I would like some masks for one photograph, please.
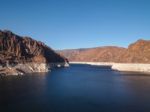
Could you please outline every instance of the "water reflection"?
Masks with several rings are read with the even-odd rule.
[[[11,76],[0,79],[0,111],[3,112],[46,112],[149,112],[150,108],[149,103],[150,105],[150,76],[142,74],[135,74],[127,73],[129,74],[117,72],[110,69],[111,68],[86,65],[71,65],[71,67],[69,68],[54,69],[53,71],[46,74],[32,74],[24,76]]]
[[[41,96],[44,92],[45,94],[45,87],[46,87],[45,85],[47,73],[41,73],[39,74],[29,74],[21,76],[12,76],[2,77],[0,80],[0,103],[6,106],[9,104],[10,105],[16,103],[20,103],[31,99],[27,96],[32,96],[32,98],[37,99],[35,98]]]

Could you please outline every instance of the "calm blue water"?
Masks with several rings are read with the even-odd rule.
[[[35,74],[23,76],[12,76],[4,77],[0,78],[0,112],[150,112],[150,75],[138,74],[128,74],[117,72],[112,70],[108,67],[101,67],[86,65],[71,65],[71,68],[65,68],[55,69],[51,72],[46,74]]]

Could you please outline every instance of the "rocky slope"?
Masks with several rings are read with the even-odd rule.
[[[121,57],[119,59],[118,62],[129,63],[150,63],[150,40],[143,40],[141,39],[136,42],[131,44],[130,44],[123,54],[119,56]]]
[[[119,58],[120,55],[124,53],[126,49],[125,48],[110,46],[106,46],[108,47],[102,47],[92,48],[81,50],[83,49],[67,50],[59,51],[60,53],[61,54],[65,56],[70,60],[68,61],[73,61],[88,62],[114,62],[114,61],[116,62]]]
[[[4,67],[2,68],[10,66],[12,69],[12,65],[16,67],[16,66],[21,65],[22,65],[22,66],[18,66],[20,67],[16,69],[22,68],[22,67],[24,63],[25,64],[28,65],[29,63],[29,68],[33,69],[32,72],[36,72],[39,70],[33,70],[37,68],[37,65],[36,67],[34,66],[35,64],[41,66],[41,64],[44,64],[45,66],[42,65],[43,69],[43,70],[40,71],[46,71],[44,70],[48,68],[46,68],[48,64],[51,65],[55,65],[55,63],[63,65],[64,63],[64,65],[68,63],[68,60],[64,57],[57,53],[49,47],[43,43],[35,40],[29,37],[22,37],[15,34],[9,31],[0,31],[0,65]],[[25,68],[23,71],[22,69],[19,71],[29,72],[24,70],[27,69],[24,67]],[[30,66],[31,65],[33,66]]]
[[[146,40],[138,40],[138,41],[128,46],[130,47],[126,48],[116,47],[113,46],[101,47],[86,49],[78,49],[66,50],[58,51],[59,53],[63,55],[69,59],[69,61],[86,62],[109,62],[126,63],[150,63],[150,41]]]

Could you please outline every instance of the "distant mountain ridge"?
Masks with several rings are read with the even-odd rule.
[[[63,55],[69,59],[69,61],[79,61],[85,62],[83,61],[94,62],[110,62],[127,63],[150,63],[150,40],[143,40],[141,39],[137,41],[136,42],[129,45],[128,48],[119,47],[115,46],[111,46],[101,47],[82,49],[84,50],[80,49],[64,50],[57,51]]]

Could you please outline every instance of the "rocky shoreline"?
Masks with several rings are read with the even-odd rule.
[[[54,52],[56,51],[54,50],[42,42],[35,40],[30,37],[25,36],[21,36],[17,35],[10,31],[6,30],[2,31],[0,29],[0,75],[21,75],[29,73],[44,72],[48,72],[51,68],[55,67],[59,67],[68,66],[68,59],[58,53]]]
[[[42,63],[28,63],[24,64],[10,65],[4,67],[0,66],[0,74],[1,76],[16,75],[22,75],[32,73],[41,73],[48,72],[52,69],[50,68],[59,67],[67,67],[70,65],[67,63],[48,63],[50,64]]]
[[[86,64],[90,65],[103,66],[110,66],[111,68],[111,69],[124,72],[136,72],[150,74],[150,64],[146,64],[136,63],[120,63],[106,62],[70,62],[70,64]]]
[[[111,68],[115,70],[121,71],[124,72],[138,72],[143,73],[150,74],[150,64],[146,64],[132,63],[126,63],[128,64],[120,63],[114,63]]]

